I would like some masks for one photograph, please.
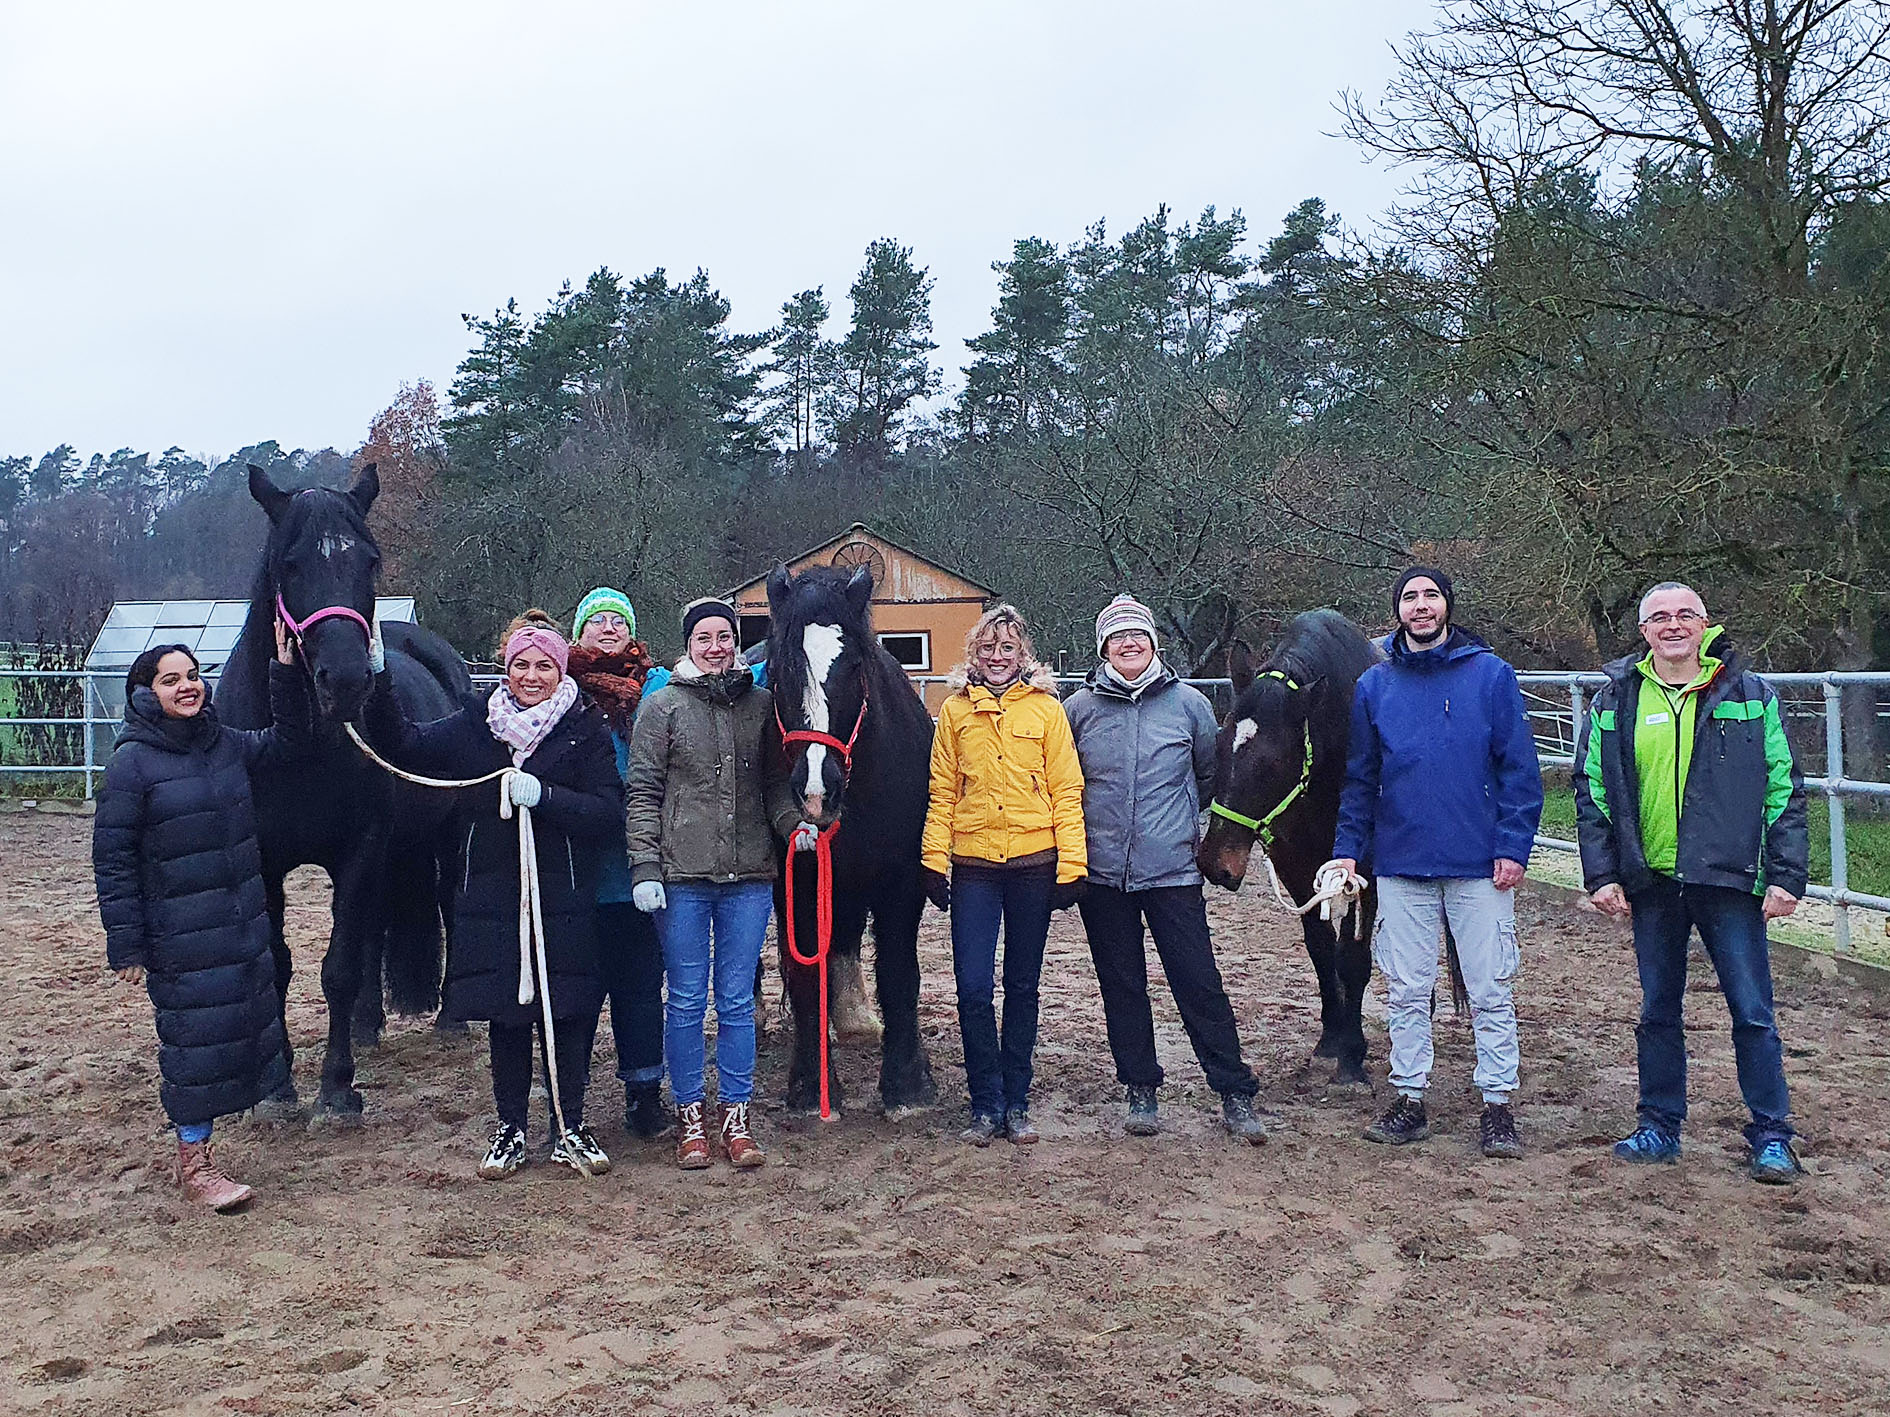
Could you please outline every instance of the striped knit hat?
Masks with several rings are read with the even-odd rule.
[[[1098,615],[1095,626],[1097,653],[1102,655],[1110,635],[1127,630],[1142,630],[1148,634],[1153,648],[1159,651],[1160,644],[1152,612],[1143,604],[1126,593],[1117,595]]]
[[[589,591],[580,602],[574,618],[571,638],[574,642],[580,638],[586,622],[597,613],[616,612],[625,620],[629,635],[635,639],[637,630],[635,613],[628,599],[622,592],[610,587],[600,586]]]

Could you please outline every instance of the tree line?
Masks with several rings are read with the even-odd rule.
[[[632,589],[660,648],[683,599],[738,582],[859,519],[1009,595],[1042,627],[1042,647],[1087,656],[1089,617],[1112,592],[1129,588],[1153,605],[1178,668],[1212,670],[1236,636],[1260,643],[1293,611],[1329,603],[1378,625],[1394,567],[1435,559],[1457,573],[1464,616],[1522,664],[1588,667],[1632,643],[1638,595],[1658,578],[1690,579],[1758,661],[1775,668],[1890,664],[1884,592],[1890,453],[1890,24],[1881,5],[1740,0],[1458,0],[1403,45],[1387,93],[1343,98],[1345,131],[1366,151],[1406,166],[1413,186],[1369,231],[1353,230],[1313,197],[1254,231],[1237,207],[1020,239],[994,262],[1000,287],[989,325],[955,361],[936,347],[931,274],[912,247],[888,237],[866,247],[841,319],[821,286],[790,295],[769,329],[740,331],[708,272],[595,273],[530,310],[514,300],[466,321],[471,347],[445,392],[406,386],[348,453],[249,449],[213,468],[174,450],[77,460],[70,450],[0,462],[0,638],[85,633],[115,596],[238,592],[261,534],[241,495],[240,462],[258,455],[294,479],[338,481],[349,459],[380,462],[389,589],[417,593],[425,617],[473,655],[521,604],[563,609],[600,579]]]

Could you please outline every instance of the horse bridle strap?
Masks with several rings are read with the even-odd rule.
[[[298,622],[288,609],[282,595],[279,591],[275,601],[278,614],[291,635],[300,641],[309,629],[326,619],[348,619],[358,624],[372,641],[373,631],[370,622],[358,612],[349,607],[336,605],[318,609],[305,619]]]
[[[1304,751],[1300,775],[1294,787],[1264,816],[1256,818],[1242,814],[1216,800],[1211,800],[1208,809],[1211,814],[1219,816],[1258,834],[1263,850],[1270,850],[1273,840],[1272,825],[1308,789],[1314,758],[1309,719],[1304,724]],[[1289,690],[1298,691],[1300,686],[1287,675],[1279,671],[1269,671],[1259,677],[1275,678],[1285,683]]]

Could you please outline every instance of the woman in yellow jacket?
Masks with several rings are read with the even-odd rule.
[[[1074,904],[1084,889],[1087,867],[1082,804],[1083,780],[1070,729],[1049,672],[1036,662],[1024,623],[1015,607],[1003,604],[982,616],[966,641],[966,663],[953,672],[954,691],[942,706],[932,749],[929,804],[921,854],[927,895],[942,910],[950,910],[958,1008],[972,1118],[963,1138],[981,1147],[1006,1134],[1017,1145],[1039,1140],[1027,1114],[1039,1007],[1039,983],[1050,914]],[[993,1001],[1000,925],[1005,936],[1003,1029],[1000,1037]]]

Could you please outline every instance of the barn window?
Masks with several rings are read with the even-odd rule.
[[[740,618],[739,637],[741,649],[746,650],[767,640],[770,628],[770,617],[765,614],[742,614]]]
[[[909,671],[929,671],[932,667],[930,653],[930,632],[915,632],[886,632],[878,634],[877,639],[901,665]]]

